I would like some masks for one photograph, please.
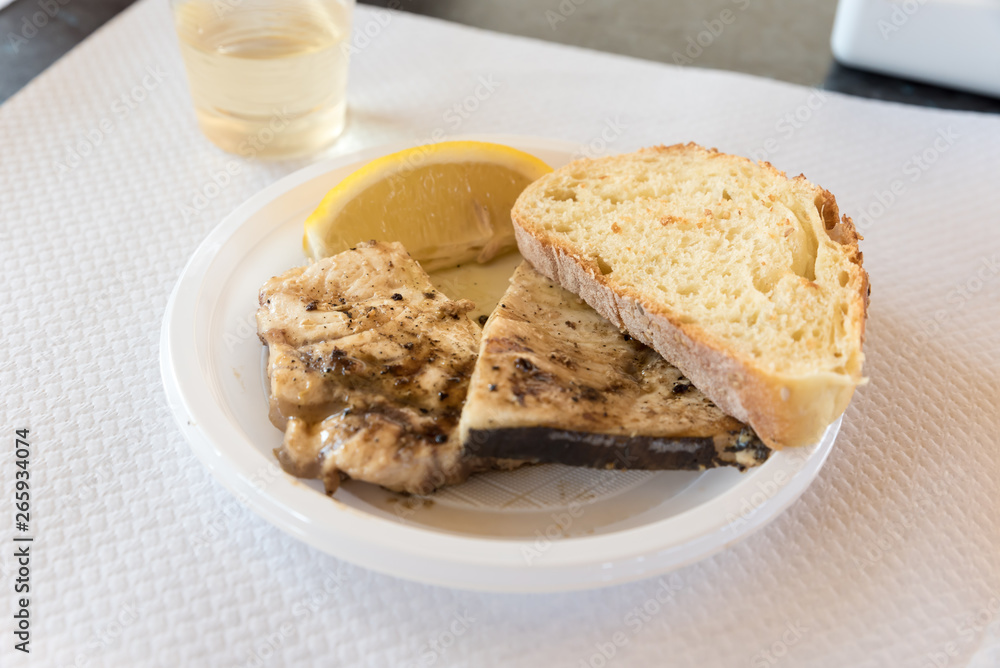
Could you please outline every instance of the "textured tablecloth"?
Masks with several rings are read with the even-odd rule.
[[[1000,407],[1000,118],[856,100],[734,74],[655,64],[489,33],[395,13],[358,9],[349,93],[350,125],[334,154],[393,140],[424,141],[439,133],[514,133],[569,139],[591,154],[690,140],[760,158],[830,188],[867,237],[862,246],[873,286],[866,369],[871,378],[847,411],[841,437],[819,479],[785,515],[732,549],[670,576],[678,591],[668,605],[655,604],[656,580],[582,593],[530,596],[469,593],[399,581],[339,561],[292,539],[241,507],[195,459],[168,414],[157,365],[160,325],[169,291],[190,255],[211,228],[246,198],[304,163],[246,163],[227,186],[206,189],[230,158],[205,141],[196,127],[166,2],[145,0],[110,23],[0,108],[0,215],[3,441],[0,529],[0,664],[6,666],[230,666],[585,665],[994,667],[1000,665]],[[32,654],[14,651],[13,520],[14,432],[18,426],[32,429]]]

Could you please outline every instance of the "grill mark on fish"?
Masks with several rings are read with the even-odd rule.
[[[770,452],[749,428],[721,411],[655,351],[621,332],[574,295],[551,283],[525,262],[516,271],[503,298],[504,308],[496,310],[484,329],[482,344],[461,425],[465,443],[488,444],[475,450],[481,455],[604,467],[607,458],[585,444],[601,440],[607,452],[636,452],[631,468],[676,468],[733,465],[741,468],[763,463]],[[677,451],[667,458],[643,450],[666,448],[667,442]],[[580,452],[573,451],[573,443],[578,443]]]
[[[272,422],[286,433],[282,445],[275,453],[284,470],[296,476],[323,479],[328,492],[333,494],[343,477],[369,481],[396,491],[425,494],[442,485],[460,482],[474,472],[506,463],[464,456],[456,431],[476,356],[480,329],[465,316],[474,306],[466,300],[451,301],[435,290],[426,274],[399,244],[368,242],[340,254],[270,279],[261,289],[257,318],[259,338],[268,346],[268,371]]]

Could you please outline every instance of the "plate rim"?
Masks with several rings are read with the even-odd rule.
[[[183,359],[181,339],[186,335],[191,357],[197,357],[196,322],[203,278],[226,243],[265,206],[324,174],[418,144],[400,141],[329,157],[284,176],[247,199],[208,233],[181,271],[167,302],[160,337],[160,370],[170,409],[194,454],[238,501],[275,526],[326,553],[390,575],[437,585],[489,591],[564,591],[598,587],[662,574],[709,556],[745,538],[784,512],[809,487],[828,457],[843,417],[830,425],[820,442],[801,451],[809,451],[798,467],[786,450],[774,452],[765,464],[711,500],[664,519],[606,534],[553,540],[540,564],[527,563],[522,551],[537,545],[535,540],[461,535],[366,514],[332,498],[331,512],[320,526],[294,507],[304,491],[315,496],[315,491],[281,472],[281,485],[260,489],[220,449],[212,436],[219,430],[193,395],[191,384],[199,369],[208,372],[199,360]],[[765,501],[752,509],[738,529],[718,511],[714,522],[692,521],[739,497],[743,501],[756,477],[766,470],[773,478],[785,470],[787,477]],[[469,135],[451,139],[501,142],[528,151],[551,151],[577,156],[581,146],[564,140],[516,135]],[[252,447],[259,468],[265,456]],[[489,570],[504,577],[475,577]],[[396,555],[395,559],[376,554],[380,549]],[[632,547],[610,549],[612,542]],[[511,551],[522,555],[512,562]],[[191,301],[186,313],[180,309]],[[404,566],[415,562],[420,568]],[[351,539],[360,545],[345,544]]]

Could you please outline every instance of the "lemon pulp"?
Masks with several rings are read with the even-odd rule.
[[[375,160],[348,177],[330,191],[305,224],[304,249],[313,260],[339,253],[364,240],[399,241],[429,273],[474,262],[484,263],[516,247],[509,212],[517,197],[528,184],[551,170],[545,163],[530,155],[500,144],[460,141],[435,144],[410,149]]]

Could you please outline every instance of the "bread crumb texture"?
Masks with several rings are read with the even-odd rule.
[[[849,377],[852,385],[860,381],[867,287],[856,230],[848,217],[841,218],[834,196],[800,176],[792,179],[771,166],[689,144],[644,149],[632,154],[573,162],[532,184],[515,206],[516,218],[532,235],[594,264],[600,281],[620,293],[638,295],[641,304],[707,344],[724,349],[765,371],[796,376],[826,372]]]

